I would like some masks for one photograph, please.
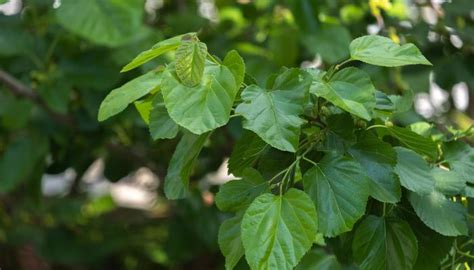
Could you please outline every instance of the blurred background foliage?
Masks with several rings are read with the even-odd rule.
[[[224,162],[242,131],[236,121],[214,133],[201,154],[193,176],[193,195],[187,200],[167,202],[162,195],[162,180],[177,140],[152,141],[139,114],[132,106],[124,113],[100,124],[96,121],[99,104],[110,90],[163,62],[155,60],[129,73],[119,73],[120,69],[138,53],[164,38],[191,31],[199,31],[200,39],[208,44],[209,51],[220,57],[234,47],[244,56],[248,71],[260,82],[283,66],[301,66],[326,68],[347,58],[349,41],[367,33],[384,35],[399,43],[414,42],[432,63],[434,67],[416,66],[393,69],[361,65],[372,77],[377,88],[387,93],[415,92],[415,107],[409,112],[397,116],[403,125],[430,118],[441,129],[469,129],[473,123],[474,111],[474,1],[466,0],[211,0],[0,0],[0,269],[222,269],[224,264],[216,242],[217,229],[227,215],[218,212],[213,202],[218,185],[228,180]],[[333,270],[335,258],[345,263],[345,246],[349,236],[344,235],[331,240],[338,249],[313,254]]]

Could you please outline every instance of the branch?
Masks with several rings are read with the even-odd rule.
[[[67,126],[71,128],[75,128],[74,121],[70,116],[59,113],[52,110],[37,92],[33,91],[32,89],[21,82],[8,73],[1,69],[0,70],[0,82],[2,82],[11,93],[17,97],[21,97],[26,98],[30,100],[35,103],[47,112],[55,121],[59,123]]]

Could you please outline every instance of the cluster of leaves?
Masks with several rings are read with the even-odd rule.
[[[233,148],[228,167],[231,173],[240,178],[224,184],[216,195],[216,204],[221,211],[235,213],[220,226],[219,245],[226,259],[226,269],[233,269],[244,256],[251,269],[309,269],[321,261],[318,254],[310,250],[313,245],[325,245],[324,240],[339,239],[346,234],[352,244],[350,258],[362,269],[403,269],[439,267],[456,239],[469,235],[465,198],[474,196],[474,149],[451,134],[444,134],[424,122],[404,127],[392,123],[393,114],[409,110],[413,99],[411,91],[400,95],[389,95],[375,88],[368,74],[355,66],[343,67],[359,62],[386,67],[395,67],[418,64],[432,65],[413,44],[398,45],[388,38],[375,35],[356,38],[349,44],[350,58],[324,71],[318,69],[284,68],[268,77],[264,86],[260,86],[246,71],[244,61],[236,51],[231,51],[221,60],[210,54],[194,32],[160,41],[150,49],[141,53],[121,70],[129,71],[167,52],[175,51],[175,59],[139,77],[112,91],[101,104],[98,117],[102,121],[120,112],[133,102],[148,126],[152,139],[170,139],[182,134],[167,171],[164,190],[168,199],[181,199],[188,196],[190,179],[197,157],[214,131],[228,123],[231,118],[240,119],[245,132]],[[442,239],[446,243],[436,249],[432,246],[433,239]],[[337,268],[338,261],[331,261],[332,266]],[[425,257],[435,252],[431,260]]]
[[[396,42],[416,44],[433,65],[412,65],[401,68],[388,68],[356,62],[351,63],[369,74],[376,89],[386,93],[388,99],[376,91],[376,100],[385,105],[378,108],[373,117],[390,116],[393,122],[438,141],[440,134],[427,123],[410,124],[425,120],[411,109],[405,112],[404,102],[411,94],[426,95],[433,81],[448,92],[454,85],[464,82],[471,92],[474,88],[473,37],[474,21],[472,15],[474,0],[460,0],[437,2],[392,0],[291,0],[217,1],[185,0],[148,1],[140,0],[61,0],[0,0],[0,4],[14,2],[0,7],[0,13],[13,7],[0,18],[0,266],[9,269],[36,269],[41,266],[53,269],[154,269],[158,268],[215,269],[224,264],[217,241],[219,224],[232,212],[220,212],[209,200],[219,189],[208,178],[230,154],[237,139],[239,150],[248,142],[265,143],[253,132],[242,132],[241,117],[232,117],[226,125],[210,134],[197,158],[185,160],[195,164],[189,174],[190,197],[177,201],[162,200],[162,185],[145,188],[152,194],[156,192],[158,199],[151,210],[136,210],[115,202],[110,196],[95,198],[97,189],[112,185],[142,167],[147,167],[161,179],[165,179],[166,167],[181,136],[156,142],[150,139],[148,128],[131,106],[118,116],[100,124],[96,120],[100,103],[109,91],[173,58],[173,50],[127,73],[118,73],[135,55],[151,46],[158,40],[199,29],[199,37],[213,53],[223,57],[230,48],[235,48],[244,57],[246,70],[263,86],[267,76],[282,67],[315,66],[325,69],[350,57],[350,40],[376,28],[379,34],[389,37]],[[418,240],[417,269],[432,269],[450,248],[449,257],[443,258],[442,267],[460,268],[471,259],[473,242],[463,237],[447,237],[435,232],[418,220],[404,192],[396,209],[387,204],[386,211],[408,221]],[[324,248],[320,236],[298,267],[304,269],[337,268],[338,263],[353,269],[352,242],[354,230],[326,240]],[[453,100],[448,99],[432,120],[452,140],[461,137],[472,144],[474,138],[466,132],[474,115],[473,105],[463,112],[454,109]],[[241,160],[242,166],[248,161],[265,179],[270,179],[297,159],[295,155],[268,145],[262,152],[249,151],[248,155],[259,154],[259,158]],[[81,180],[88,167],[99,158],[104,163],[104,176],[99,183]],[[365,213],[381,215],[384,205],[369,197]],[[472,233],[473,199],[455,196],[456,201],[468,206],[469,229]],[[309,169],[309,162],[300,160],[290,173],[296,179]],[[394,137],[379,128],[370,129],[391,144]],[[48,190],[51,174],[56,183],[64,183],[65,190]],[[314,115],[333,114],[332,107],[323,104]],[[145,98],[134,103],[138,108],[150,106],[150,101]],[[334,132],[329,132],[331,144],[341,145]],[[316,131],[304,127],[300,139]],[[353,125],[362,130],[364,122],[356,119]],[[311,160],[318,162],[321,156],[313,151]],[[167,121],[174,129],[183,130],[173,121]],[[335,118],[323,119],[329,128]],[[238,268],[246,269],[245,260],[241,259]],[[402,93],[405,99],[388,100]],[[66,170],[70,182],[61,181]],[[435,166],[451,167],[448,161]],[[303,181],[297,181],[296,188],[302,189]],[[305,121],[312,121],[312,117],[302,116]],[[254,83],[247,77],[245,84]],[[73,169],[76,177],[69,178]],[[235,167],[240,163],[232,159]],[[172,131],[164,136],[172,137]]]

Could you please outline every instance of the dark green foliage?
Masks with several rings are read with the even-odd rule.
[[[19,12],[10,16],[0,14],[0,269],[427,269],[466,269],[473,264],[474,196],[473,103],[462,112],[453,97],[438,105],[432,82],[447,90],[465,85],[472,96],[474,85],[472,0],[456,0],[430,6],[420,2],[364,0],[331,1],[293,0],[214,1],[74,0],[23,0]],[[135,187],[156,199],[138,210],[116,198],[122,186],[133,187],[121,197],[131,201],[140,196]],[[89,167],[96,161],[104,166],[103,174],[91,180]],[[159,178],[151,184],[137,177],[144,167]],[[48,194],[51,173],[66,188]],[[413,104],[432,107],[432,114],[423,118],[415,112]],[[221,178],[225,160],[232,176]],[[436,23],[425,14],[435,14]],[[366,36],[375,29],[378,34]]]

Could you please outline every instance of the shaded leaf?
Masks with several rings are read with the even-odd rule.
[[[368,74],[361,70],[353,67],[349,67],[335,73],[328,82],[323,79],[324,73],[313,70],[313,81],[310,90],[311,93],[317,96],[325,99],[342,109],[357,116],[367,120],[371,120],[373,110],[375,107],[375,89]]]
[[[445,150],[444,152],[445,158],[449,163],[452,169],[458,173],[465,181],[470,183],[474,183],[474,148],[463,142],[457,141],[453,142],[450,142],[445,145]]]
[[[431,171],[434,181],[436,190],[446,195],[450,195],[452,196],[460,194],[465,190],[466,184],[463,178],[459,174],[454,171],[449,171],[444,169],[438,168],[433,168]]]
[[[320,249],[313,249],[306,254],[296,268],[296,270],[311,270],[315,269],[322,270],[340,270],[341,266],[334,255],[330,255]]]
[[[171,139],[175,137],[178,133],[179,127],[170,117],[164,103],[163,98],[161,93],[157,93],[153,100],[152,107],[150,114],[149,123],[149,129],[151,137],[155,140],[160,139]]]
[[[397,164],[394,171],[399,177],[401,185],[408,189],[414,192],[421,194],[427,194],[431,193],[434,189],[434,180],[431,173],[431,169],[426,161],[420,156],[414,152],[408,149],[401,147],[396,147],[394,148],[397,153]]]
[[[388,128],[390,135],[394,137],[399,141],[401,145],[414,151],[420,154],[425,155],[432,159],[432,160],[436,160],[438,155],[437,148],[437,144],[432,140],[430,138],[424,137],[406,128],[394,126]]]
[[[400,184],[393,171],[393,169],[396,163],[396,154],[391,145],[382,141],[372,133],[366,132],[361,135],[359,141],[349,149],[349,153],[360,163],[370,180],[370,195],[374,198],[382,202],[395,203],[400,200],[401,192]]]
[[[326,236],[332,237],[351,230],[356,221],[364,215],[366,205],[369,193],[368,180],[366,175],[358,163],[352,159],[334,154],[326,154],[317,166],[313,167],[306,172],[303,178],[305,192],[307,192],[316,205],[319,219],[319,227],[321,232]]]
[[[62,0],[60,5],[56,12],[56,17],[59,24],[70,31],[83,37],[95,43],[112,47],[116,47],[127,43],[134,39],[134,35],[139,31],[142,26],[143,8],[143,2],[138,0],[126,1],[117,1],[95,0],[84,1],[66,0]]]
[[[217,207],[222,211],[228,211],[235,212],[246,207],[258,196],[268,190],[268,184],[258,171],[252,168],[248,168],[243,172],[242,179],[232,180],[226,183],[220,187],[219,191],[216,195],[215,200]]]
[[[23,182],[28,180],[34,173],[35,167],[41,162],[45,163],[45,157],[48,150],[48,142],[45,137],[35,136],[29,136],[25,137],[19,137],[6,147],[5,152],[0,157],[0,194],[11,192]]]
[[[241,176],[244,169],[253,165],[264,151],[269,148],[267,144],[254,133],[250,131],[245,131],[241,138],[237,142],[234,147],[230,158],[228,162],[228,166],[229,172],[237,176]]]
[[[468,230],[466,216],[466,209],[460,204],[449,200],[442,194],[436,191],[434,191],[427,195],[421,195],[414,193],[410,193],[409,200],[412,206],[420,219],[429,227],[439,233],[446,236],[450,236],[467,235]]]
[[[242,242],[241,237],[241,224],[243,216],[243,210],[233,217],[228,219],[223,222],[219,229],[218,236],[218,241],[220,249],[225,258],[225,266],[226,270],[230,270],[234,268],[237,264],[245,252]]]
[[[386,269],[391,269],[395,270],[404,269],[412,269],[417,257],[418,246],[416,237],[408,224],[404,221],[399,219],[378,217],[369,214],[361,223],[356,230],[353,242],[353,251],[354,259],[361,269],[371,269],[375,270]]]
[[[180,199],[187,196],[190,177],[196,160],[210,134],[208,133],[200,135],[196,135],[189,133],[185,133],[181,139],[171,159],[165,179],[164,188],[165,195],[169,199]]]

